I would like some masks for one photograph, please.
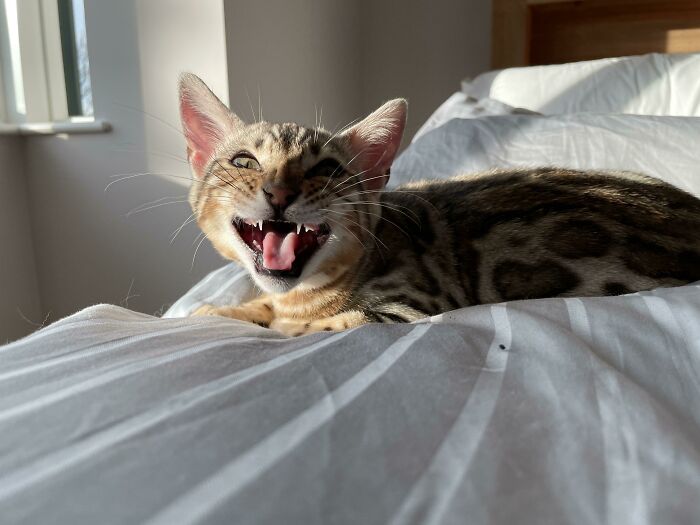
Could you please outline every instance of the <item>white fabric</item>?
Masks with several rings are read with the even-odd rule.
[[[109,305],[93,306],[0,350],[0,517],[3,524],[35,523],[84,524],[158,523],[196,524],[458,524],[691,524],[700,513],[700,287],[694,285],[611,298],[533,300],[466,308],[411,325],[369,325],[337,334],[324,333],[290,339],[254,325],[223,318],[160,319]]]
[[[453,118],[438,128],[427,132],[413,143],[397,160],[392,168],[391,185],[427,178],[441,178],[495,168],[518,167],[557,166],[579,169],[611,169],[638,172],[659,178],[700,197],[700,164],[697,153],[700,142],[700,117],[656,117],[629,115],[578,114],[551,116],[514,115],[477,118]]]
[[[464,84],[464,92],[476,99],[491,98],[511,106],[525,108],[545,114],[557,114],[581,112],[616,113],[680,116],[700,116],[700,54],[649,54],[649,55],[604,59],[566,64],[512,68],[484,73],[472,81]]]
[[[503,103],[494,99],[484,98],[477,100],[462,92],[457,92],[452,95],[442,104],[438,108],[419,129],[412,138],[412,142],[414,142],[430,130],[435,129],[454,118],[478,118],[488,116],[518,114],[536,114],[536,112],[521,108],[516,108]]]

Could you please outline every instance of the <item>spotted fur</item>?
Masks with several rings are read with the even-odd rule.
[[[201,229],[222,255],[245,266],[263,293],[259,299],[237,307],[202,306],[196,315],[221,315],[249,321],[296,336],[315,331],[342,330],[370,322],[403,323],[469,305],[543,297],[613,295],[700,280],[700,200],[663,182],[636,174],[546,168],[497,171],[438,181],[419,182],[384,191],[390,165],[399,143],[405,119],[405,101],[391,101],[358,124],[337,133],[293,124],[244,123],[220,103],[199,79],[188,74],[181,82],[181,107],[194,179],[189,199]],[[234,216],[329,224],[330,238],[308,262],[298,279],[259,274],[251,262],[250,251],[231,226]],[[282,211],[265,201],[263,190],[270,184],[293,189],[294,201]],[[240,169],[230,161],[241,150],[257,158],[260,170]]]

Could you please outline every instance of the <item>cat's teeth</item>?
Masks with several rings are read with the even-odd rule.
[[[297,234],[301,234],[302,225],[301,223],[297,223]]]
[[[306,224],[306,223],[303,225],[306,231],[315,231],[319,228],[315,225],[311,224]]]
[[[258,221],[257,226],[262,232],[263,226],[263,221],[262,219]]]

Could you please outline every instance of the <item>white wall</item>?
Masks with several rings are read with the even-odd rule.
[[[31,194],[31,210],[43,311],[55,319],[90,304],[101,302],[123,303],[134,309],[152,313],[179,296],[208,271],[223,264],[206,242],[200,249],[194,271],[189,271],[195,247],[190,245],[198,230],[190,226],[171,246],[168,235],[191,214],[186,203],[167,205],[126,218],[124,214],[138,205],[167,196],[184,197],[190,181],[164,176],[144,176],[121,182],[104,192],[112,174],[152,172],[190,177],[184,158],[184,142],[178,131],[176,84],[179,73],[188,69],[204,77],[225,100],[228,89],[222,0],[86,0],[86,23],[96,117],[110,121],[115,131],[106,134],[34,137],[26,139],[26,162]],[[176,130],[140,110],[171,123]],[[131,287],[131,299],[125,301]]]
[[[324,126],[329,129],[342,126],[359,115],[362,102],[361,55],[362,51],[360,14],[357,2],[345,0],[225,0],[230,96],[232,107],[246,121],[258,116],[259,93],[265,121],[290,121],[313,125],[316,118],[316,109],[321,112]]]
[[[37,327],[30,323],[40,324],[44,319],[41,312],[28,205],[27,187],[23,162],[23,142],[21,137],[0,135],[0,321],[0,345],[27,334]]]
[[[362,0],[363,44],[362,74],[363,82],[363,106],[365,110],[376,107],[388,98],[400,96],[408,98],[409,108],[406,137],[410,138],[437,107],[452,93],[459,90],[461,79],[490,69],[491,0]]]
[[[246,89],[257,114],[258,86],[262,95],[264,117],[268,120],[294,120],[313,123],[315,103],[323,106],[324,124],[329,129],[365,114],[390,98],[405,97],[409,99],[409,120],[406,134],[407,140],[447,96],[459,89],[460,79],[489,69],[490,54],[491,0],[485,0],[272,0],[225,0],[226,26],[231,97],[234,108],[245,118],[250,115]]]

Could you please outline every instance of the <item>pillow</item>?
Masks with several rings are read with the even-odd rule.
[[[412,143],[427,132],[440,126],[453,118],[477,118],[485,116],[517,114],[536,114],[535,112],[526,109],[513,107],[497,100],[488,98],[483,98],[479,100],[475,99],[463,92],[456,92],[447,99],[427,120],[416,133],[412,139]]]
[[[453,119],[441,126],[426,133],[415,141],[401,154],[392,167],[391,184],[395,185],[417,179],[446,177],[496,168],[515,167],[555,166],[579,169],[608,169],[640,172],[663,180],[700,197],[700,164],[696,150],[700,142],[700,117],[662,117],[630,115],[576,114],[552,116],[514,115],[484,117],[476,119]]]
[[[463,91],[474,99],[491,98],[509,105],[525,108],[545,114],[557,114],[581,112],[616,113],[679,116],[700,116],[700,54],[647,54],[649,55],[604,59],[557,65],[512,68],[484,73],[472,81],[463,83]]]

